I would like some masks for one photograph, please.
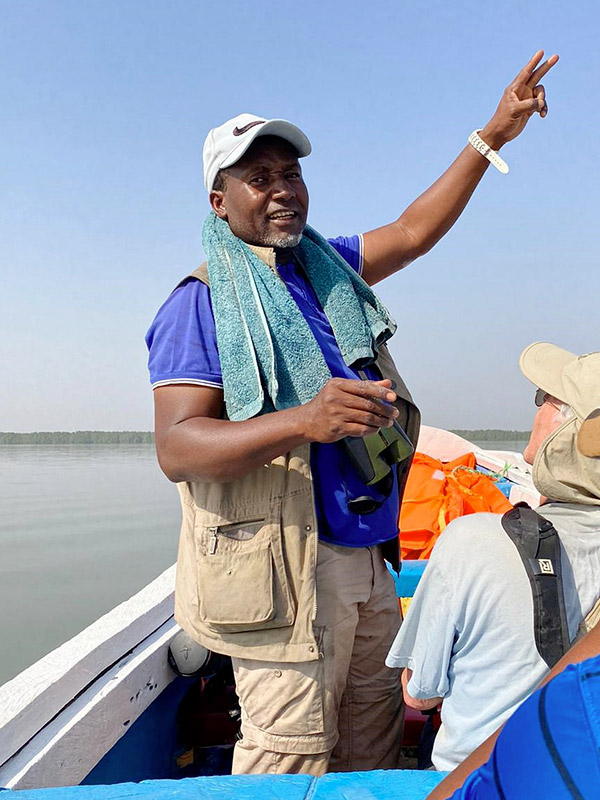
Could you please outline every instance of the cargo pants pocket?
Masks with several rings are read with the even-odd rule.
[[[232,659],[237,690],[242,710],[242,732],[262,748],[276,752],[305,753],[322,752],[333,746],[337,737],[337,720],[327,720],[325,708],[325,678],[324,661],[322,657],[315,661],[294,663],[269,662],[236,658]],[[323,630],[315,630],[317,641],[321,646]]]

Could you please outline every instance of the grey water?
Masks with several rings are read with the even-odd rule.
[[[180,516],[177,490],[160,472],[152,445],[4,445],[0,447],[0,684],[5,682],[153,580],[175,561]],[[524,442],[477,442],[488,449],[523,451]]]
[[[0,685],[71,637],[119,603],[133,595],[175,561],[180,517],[177,489],[160,472],[152,445],[92,445],[3,445],[0,449]]]
[[[484,449],[515,452],[522,453],[527,445],[527,440],[506,440],[494,441],[478,440],[472,439],[472,443]]]

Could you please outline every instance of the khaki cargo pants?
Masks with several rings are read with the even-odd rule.
[[[394,584],[378,547],[348,548],[320,542],[318,551],[316,636],[320,654],[319,661],[299,663],[279,663],[233,658],[236,686],[242,711],[242,740],[235,745],[233,773],[303,773],[319,776],[328,771],[366,770],[398,767],[403,713],[399,671],[385,667],[384,661],[401,622]]]

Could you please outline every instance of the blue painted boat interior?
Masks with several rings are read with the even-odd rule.
[[[228,715],[234,712],[237,705],[231,686],[228,694],[227,679],[216,676],[208,681],[201,678],[176,678],[128,729],[121,738],[88,775],[81,785],[105,785],[149,779],[176,779],[201,776],[219,776],[230,772],[237,722]],[[427,563],[423,561],[403,561],[400,574],[393,573],[398,597],[412,597]]]
[[[110,800],[119,798],[145,796],[154,800],[199,800],[225,800],[235,794],[235,800],[305,800],[327,800],[341,797],[364,798],[375,800],[419,800],[427,795],[444,775],[434,772],[407,770],[338,774],[329,774],[318,779],[307,776],[230,776],[231,764],[239,717],[239,710],[233,684],[230,662],[226,660],[225,666],[211,676],[199,678],[176,678],[133,723],[125,722],[126,732],[82,782],[81,786],[51,789],[19,790],[19,800],[56,800]],[[398,597],[412,597],[426,566],[427,561],[404,561],[399,575],[392,571]]]
[[[231,766],[239,719],[239,709],[229,660],[225,659],[216,673],[207,677],[189,678],[177,677],[154,701],[134,723],[125,722],[126,732],[88,775],[80,786],[19,791],[19,800],[114,800],[131,797],[147,797],[155,800],[223,800],[235,796],[235,800],[335,800],[341,797],[362,800],[423,800],[446,774],[432,771],[397,770],[328,774],[320,778],[298,775],[231,776]],[[399,575],[390,568],[398,597],[412,598],[428,561],[403,561]],[[500,489],[508,496],[512,483],[504,478]]]
[[[338,800],[345,797],[354,800],[424,800],[446,773],[407,770],[397,771],[378,770],[367,772],[328,774],[320,778],[298,775],[228,776],[175,780],[146,781],[141,783],[123,783],[110,786],[81,786],[62,788],[23,790],[18,792],[18,800],[123,800],[127,798],[147,798],[153,800],[238,800]]]
[[[178,727],[178,711],[186,697],[197,683],[203,679],[178,678],[170,684],[132,725],[116,744],[101,760],[82,782],[83,785],[111,784],[149,779],[169,778],[174,779],[184,775],[186,771],[178,769],[177,762],[186,747],[181,743]],[[231,770],[231,747],[225,751],[226,756],[222,764],[218,764],[218,757],[208,758],[207,770],[198,770],[195,774],[224,775]]]
[[[233,749],[238,728],[239,708],[233,684],[233,677],[230,667],[207,677],[197,678],[177,677],[154,701],[84,779],[82,785],[112,784],[149,779],[176,779],[201,776],[225,775],[231,772]]]

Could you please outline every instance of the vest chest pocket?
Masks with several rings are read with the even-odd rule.
[[[294,621],[295,607],[287,578],[282,549],[281,527],[279,523],[265,520],[251,520],[200,529],[197,545],[198,596],[200,617],[208,627],[219,632],[237,632],[290,626]]]

